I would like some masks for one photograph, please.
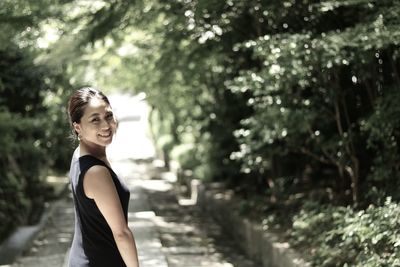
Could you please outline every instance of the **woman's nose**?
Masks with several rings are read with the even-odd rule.
[[[106,129],[110,127],[111,122],[107,120],[102,120],[100,127],[102,129]]]

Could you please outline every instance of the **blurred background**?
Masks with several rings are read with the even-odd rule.
[[[48,177],[63,177],[68,169],[72,151],[77,144],[72,140],[66,114],[66,101],[73,90],[83,86],[94,86],[122,101],[124,97],[136,99],[144,117],[130,118],[144,121],[142,129],[153,139],[158,155],[168,167],[171,161],[178,162],[181,170],[190,170],[191,175],[205,182],[222,181],[242,199],[242,213],[261,221],[266,228],[279,231],[317,266],[400,266],[400,155],[399,151],[400,129],[400,2],[396,0],[287,0],[277,1],[255,0],[39,0],[0,0],[0,240],[4,239],[19,225],[37,223],[45,203],[57,196],[57,183],[49,182]]]

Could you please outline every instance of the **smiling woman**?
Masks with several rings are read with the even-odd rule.
[[[110,144],[114,133],[116,128],[116,122],[114,117],[112,111],[110,104],[104,100],[99,98],[92,98],[87,104],[83,115],[80,122],[73,122],[74,131],[78,133],[79,140],[83,142],[83,138],[86,138],[85,145],[96,145],[104,146]]]
[[[129,266],[138,267],[137,251],[133,235],[127,224],[127,213],[130,194],[129,190],[117,176],[111,167],[106,154],[106,146],[111,143],[117,126],[108,98],[97,89],[86,87],[76,91],[70,98],[68,105],[69,119],[74,132],[79,140],[79,145],[73,155],[70,170],[70,179],[75,207],[75,231],[69,258],[69,267],[93,266],[97,267],[108,266]]]

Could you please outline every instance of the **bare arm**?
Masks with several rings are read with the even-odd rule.
[[[111,176],[107,168],[103,166],[97,165],[92,167],[86,172],[83,184],[85,193],[88,197],[93,198],[100,211],[105,218],[112,231],[116,243],[119,251],[127,267],[139,267],[136,245],[133,235],[126,222],[117,192]]]

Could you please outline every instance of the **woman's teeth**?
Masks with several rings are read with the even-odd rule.
[[[102,137],[109,137],[111,134],[111,132],[106,133],[108,134],[98,134]]]

